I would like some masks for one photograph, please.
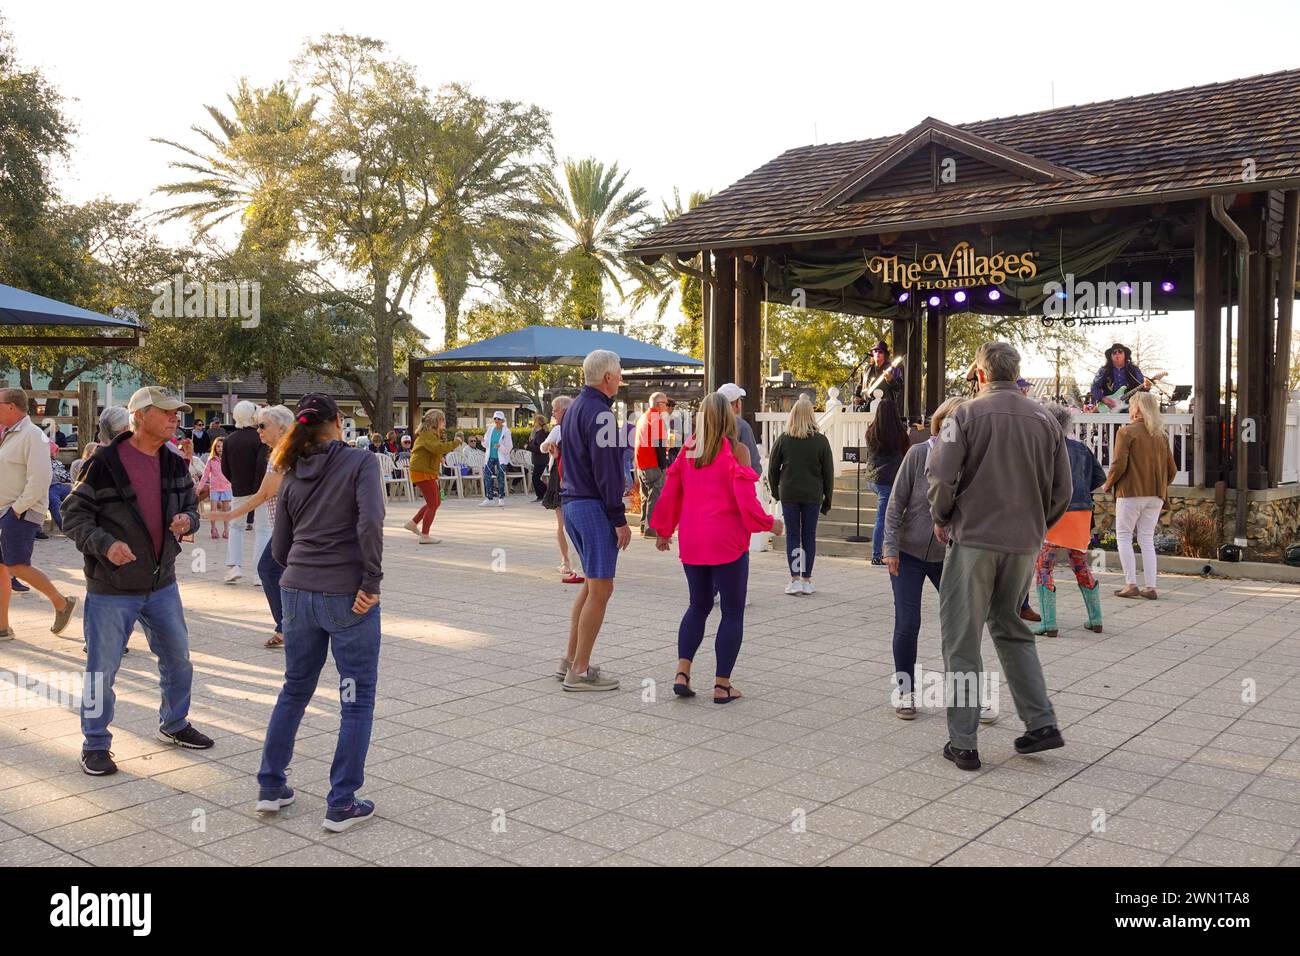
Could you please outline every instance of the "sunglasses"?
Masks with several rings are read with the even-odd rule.
[[[256,426],[256,430],[261,431],[265,430],[269,426],[265,423],[258,423]]]

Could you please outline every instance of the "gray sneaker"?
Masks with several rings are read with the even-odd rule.
[[[571,666],[571,661],[561,658],[558,666],[553,676],[558,680],[562,682],[565,680],[570,666]]]
[[[597,667],[590,665],[585,676],[578,676],[570,666],[563,683],[563,690],[574,692],[599,691],[614,691],[620,687],[618,678],[602,677]]]
[[[65,596],[65,606],[63,610],[56,612],[55,621],[51,628],[52,633],[57,635],[62,633],[66,628],[70,621],[75,607],[77,603],[77,598],[70,596]]]

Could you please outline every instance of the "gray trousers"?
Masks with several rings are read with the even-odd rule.
[[[654,507],[666,481],[663,469],[655,467],[637,471],[637,475],[639,480],[642,499],[641,516],[641,531],[649,531]]]
[[[983,628],[987,625],[1019,716],[1030,731],[1057,723],[1048,695],[1033,633],[1019,615],[1022,597],[1026,592],[1034,571],[1036,555],[1003,553],[954,543],[948,548],[940,588],[940,615],[949,737],[952,747],[977,750],[980,699],[967,688],[983,687],[985,680],[981,651]]]

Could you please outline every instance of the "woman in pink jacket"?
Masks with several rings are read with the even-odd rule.
[[[751,469],[748,450],[738,440],[735,416],[725,397],[713,392],[704,398],[696,422],[696,431],[669,468],[652,520],[659,550],[668,551],[673,533],[680,527],[680,556],[688,583],[690,602],[680,624],[678,638],[679,661],[673,689],[679,697],[695,696],[690,687],[690,668],[703,638],[706,620],[713,608],[715,593],[721,596],[721,620],[716,638],[717,675],[714,686],[714,703],[725,704],[742,696],[729,680],[742,642],[751,534],[761,531],[782,532],[781,522],[767,513],[756,496],[757,474]]]

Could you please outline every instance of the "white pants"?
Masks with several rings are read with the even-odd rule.
[[[1164,503],[1161,497],[1121,497],[1116,500],[1116,527],[1117,547],[1126,584],[1136,585],[1136,561],[1133,545],[1133,537],[1135,529],[1143,560],[1144,587],[1155,588],[1157,575],[1157,558],[1154,542],[1154,533]]]
[[[267,544],[271,537],[272,527],[265,503],[252,511],[254,523],[254,552],[251,566],[255,569]],[[230,522],[226,561],[227,568],[242,568],[243,540],[247,515]],[[232,510],[236,509],[249,500],[250,496],[239,496],[232,499]]]

